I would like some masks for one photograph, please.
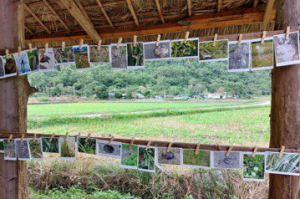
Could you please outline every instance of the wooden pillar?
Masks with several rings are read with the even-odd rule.
[[[294,65],[292,66],[274,68],[272,75],[272,96],[271,119],[271,134],[270,147],[275,147],[279,148],[283,145],[289,149],[300,149],[300,65]],[[300,177],[295,177],[280,175],[270,175],[269,198],[272,199],[300,199]],[[277,4],[276,29],[286,29],[287,26],[291,26],[292,29],[300,30],[300,0],[277,0]]]

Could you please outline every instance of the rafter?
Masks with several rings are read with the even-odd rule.
[[[25,24],[25,27],[24,25],[25,29],[29,34],[34,35],[34,34]]]
[[[268,23],[269,23],[273,8],[275,0],[269,0],[266,8],[262,24],[262,30],[264,30],[264,32],[267,28]]]
[[[74,1],[74,2],[78,7],[86,19],[92,23],[92,22],[87,13],[85,10],[85,9],[82,5],[79,0],[74,0]],[[72,2],[73,0],[71,0]]]
[[[133,7],[132,2],[131,0],[126,0],[127,4],[133,18],[136,25],[137,26],[139,26],[139,23],[135,12]]]
[[[254,0],[253,5],[254,8],[258,6],[258,4],[259,0]]]
[[[217,8],[217,12],[220,12],[221,10],[222,4],[222,0],[218,0]]]
[[[165,24],[165,20],[163,14],[159,1],[160,0],[155,0],[155,1],[159,15],[161,20],[163,24]]]
[[[24,6],[25,8],[35,19],[44,29],[48,34],[51,34],[51,32],[44,24],[37,16],[25,3]]]
[[[99,8],[106,19],[108,23],[110,26],[110,27],[114,28],[114,26],[109,17],[102,4],[100,0],[96,0],[97,3]]]
[[[188,14],[189,17],[193,16],[192,15],[192,0],[187,0]]]

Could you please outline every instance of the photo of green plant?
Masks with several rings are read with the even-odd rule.
[[[82,137],[79,137],[78,140],[78,152],[83,153],[91,154],[95,155],[96,153],[96,139],[92,138],[91,138],[86,141],[86,138]]]
[[[91,63],[109,63],[110,61],[110,46],[101,46],[100,50],[98,52],[98,46],[89,46],[90,60]]]
[[[244,153],[242,154],[243,158],[243,179],[247,181],[264,181],[265,179],[265,157],[264,153],[258,153],[254,156],[256,157],[252,157],[252,153]]]
[[[89,49],[87,45],[83,45],[80,49],[80,46],[73,46],[73,49],[75,57],[75,64],[77,69],[88,69],[90,68],[89,57],[88,59],[89,54],[88,49]]]
[[[30,50],[27,51],[28,58],[29,60],[29,64],[32,72],[35,71],[39,70],[39,62],[38,51],[36,48],[34,49],[30,52]]]
[[[228,60],[228,40],[220,40],[215,42],[215,46],[213,46],[213,41],[204,42],[200,42],[199,45],[199,61],[207,61]]]
[[[184,149],[183,152],[183,164],[184,166],[195,167],[210,168],[211,166],[211,152],[209,151],[203,150],[199,150],[197,155],[195,155],[195,150],[193,149]]]
[[[63,159],[75,159],[76,155],[76,138],[74,137],[60,137],[59,140],[60,145],[59,143],[60,158]]]
[[[34,142],[31,138],[29,141],[29,145],[31,157],[33,159],[41,159],[43,158],[42,145],[41,139],[36,139]]]
[[[55,60],[55,64],[70,63],[74,63],[75,61],[75,57],[72,47],[65,47],[64,50],[61,48],[53,48],[54,56]]]
[[[51,138],[47,137],[43,137],[45,138],[42,138],[42,146],[43,152],[54,153],[59,153],[58,144],[58,138],[53,138],[51,142],[50,143]]]
[[[103,156],[117,158],[121,158],[121,155],[122,143],[118,142],[111,142],[110,146],[109,144],[108,146],[108,141],[101,140],[97,140],[97,155],[101,155]]]
[[[8,143],[8,139],[4,139],[3,141],[4,149],[4,159],[7,160],[16,160],[17,156],[16,151],[16,147],[15,142],[16,141],[12,140],[9,142]]]
[[[291,175],[300,176],[300,154],[292,153],[284,153],[280,160],[279,155],[279,153],[275,152],[267,152],[266,155],[266,173],[282,174],[287,175]]]
[[[143,43],[136,43],[136,44],[135,48],[134,45],[132,43],[128,43],[127,46],[127,63],[128,69],[132,68],[132,69],[136,68],[140,68],[144,66],[144,60]]]
[[[29,144],[28,140],[22,140],[18,139],[14,141],[16,141],[16,148],[19,161],[20,160],[27,160],[31,158],[30,153]]]
[[[122,144],[122,148],[121,163],[120,167],[124,168],[137,169],[138,161],[138,146],[136,145],[132,145],[131,149],[129,149],[129,144]]]
[[[272,69],[274,66],[274,60],[273,45],[273,41],[272,39],[264,41],[264,44],[261,44],[260,38],[258,41],[252,41],[251,45],[252,51],[251,55],[252,57],[252,64],[251,69],[254,70]]]
[[[180,148],[171,148],[171,149],[168,153],[167,148],[159,148],[157,149],[158,155],[158,163],[161,164],[179,165],[181,165],[181,161],[182,149]]]
[[[0,139],[0,153],[4,153],[4,140],[2,139]]]
[[[146,151],[146,148],[141,146],[139,146],[138,151],[138,169],[143,171],[154,172],[155,170],[155,163],[156,159],[155,154],[155,148],[148,148]]]
[[[179,40],[171,41],[171,57],[175,58],[192,57],[198,57],[198,39],[189,39],[185,44],[183,40]]]

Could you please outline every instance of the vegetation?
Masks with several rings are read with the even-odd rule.
[[[267,154],[266,169],[266,171],[273,173],[281,173],[296,174],[300,175],[300,154],[291,154],[293,153],[283,154],[283,155],[281,159],[278,157],[278,153],[273,153],[271,152]]]
[[[61,138],[63,137],[59,138],[63,140],[60,141],[60,156],[63,158],[75,158],[76,142],[75,137]]]
[[[86,141],[86,138],[80,137],[78,139],[78,152],[90,154],[94,154],[95,156],[96,152],[96,139],[91,138]]]
[[[274,63],[273,48],[273,41],[265,41],[264,45],[263,43],[262,45],[261,42],[254,42],[251,44],[252,48],[251,54],[252,56],[252,68],[256,68],[271,67],[269,66],[273,67]]]
[[[130,150],[128,144],[122,144],[122,152],[121,163],[123,166],[136,167],[137,169],[138,157],[138,146],[136,145],[132,145],[132,147]]]
[[[109,46],[101,46],[101,48],[98,52],[97,46],[89,46],[90,54],[90,62],[109,62],[110,54]]]
[[[215,46],[213,46],[213,42],[203,42],[199,44],[199,59],[202,60],[212,60],[228,58],[228,41],[226,40],[215,41]]]
[[[127,44],[127,49],[128,59],[127,57],[128,66],[142,66],[144,65],[143,48],[143,43],[137,43],[135,48],[133,44]]]
[[[183,164],[187,165],[198,166],[206,167],[210,167],[211,158],[210,151],[199,150],[198,154],[196,156],[195,154],[195,150],[189,149],[184,149],[183,152]]]
[[[265,166],[264,160],[265,162],[265,155],[263,154],[258,154],[254,157],[252,157],[252,154],[243,154],[243,178],[248,179],[253,179],[264,180],[265,178],[265,174],[264,170],[265,168],[264,164]]]
[[[196,40],[188,40],[185,44],[184,41],[172,41],[171,44],[171,57],[175,58],[182,57],[191,57],[198,56],[198,39]]]
[[[138,152],[139,152],[139,156],[138,160],[139,160],[138,164],[138,168],[141,169],[145,170],[149,170],[151,171],[155,169],[155,150],[154,148],[150,148],[146,149],[145,147],[139,147]]]
[[[52,141],[51,138],[42,138],[42,142],[43,152],[54,153],[59,153],[59,149],[58,149],[59,147],[58,142],[58,138],[52,138]]]
[[[38,158],[43,158],[42,150],[41,145],[41,140],[37,139],[35,141],[31,140],[30,139],[29,143],[31,158],[36,159],[34,158],[40,159]]]

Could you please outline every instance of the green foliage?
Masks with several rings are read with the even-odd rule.
[[[183,163],[189,165],[202,166],[206,167],[210,167],[210,151],[207,151],[199,150],[199,152],[196,156],[195,154],[195,150],[188,149],[184,149],[186,150],[183,150]]]
[[[184,45],[184,41],[175,41],[171,42],[171,57],[176,57],[174,58],[181,57],[190,57],[197,56],[198,54],[198,40],[188,40]]]
[[[267,171],[272,172],[290,173],[299,174],[300,172],[299,167],[300,169],[300,154],[293,154],[291,153],[287,154],[283,154],[282,158],[280,159],[279,160],[278,153],[272,153],[270,152],[267,156],[266,169]]]
[[[61,141],[60,146],[60,156],[63,157],[69,158],[70,157],[75,157],[75,144],[76,140],[75,142],[75,137],[68,137],[67,139],[63,139],[63,141]]]
[[[253,179],[264,179],[265,171],[264,173],[265,166],[264,168],[265,157],[264,155],[260,155],[258,154],[254,157],[253,158],[251,154],[244,154],[243,161],[243,176],[244,178]]]
[[[132,147],[131,149],[127,148],[130,146],[127,144],[122,144],[122,159],[121,161],[122,165],[131,166],[137,166],[138,156],[138,149],[137,145],[132,145]]]
[[[141,169],[150,170],[154,170],[155,166],[155,150],[154,148],[150,148],[146,150],[145,147],[139,147],[139,161],[138,168]]]
[[[33,158],[42,158],[42,152],[40,140],[34,140],[36,141],[30,140],[29,143],[30,151],[32,159]]]
[[[79,137],[78,140],[78,152],[80,152],[90,154],[96,154],[96,139],[93,139],[91,138],[86,141],[86,138]]]
[[[200,60],[206,60],[217,59],[221,59],[228,58],[228,42],[227,40],[223,40],[221,41],[217,41],[215,44],[215,46],[213,46],[213,42],[208,42],[200,43],[199,46],[199,56]]]
[[[143,50],[143,43],[137,43],[135,48],[133,45],[134,44],[127,44],[127,52],[128,56],[127,63],[128,61],[128,66],[142,66],[144,65]]]
[[[42,142],[43,152],[55,153],[59,153],[58,146],[58,138],[53,138],[51,142],[50,143],[50,138],[42,138]]]

